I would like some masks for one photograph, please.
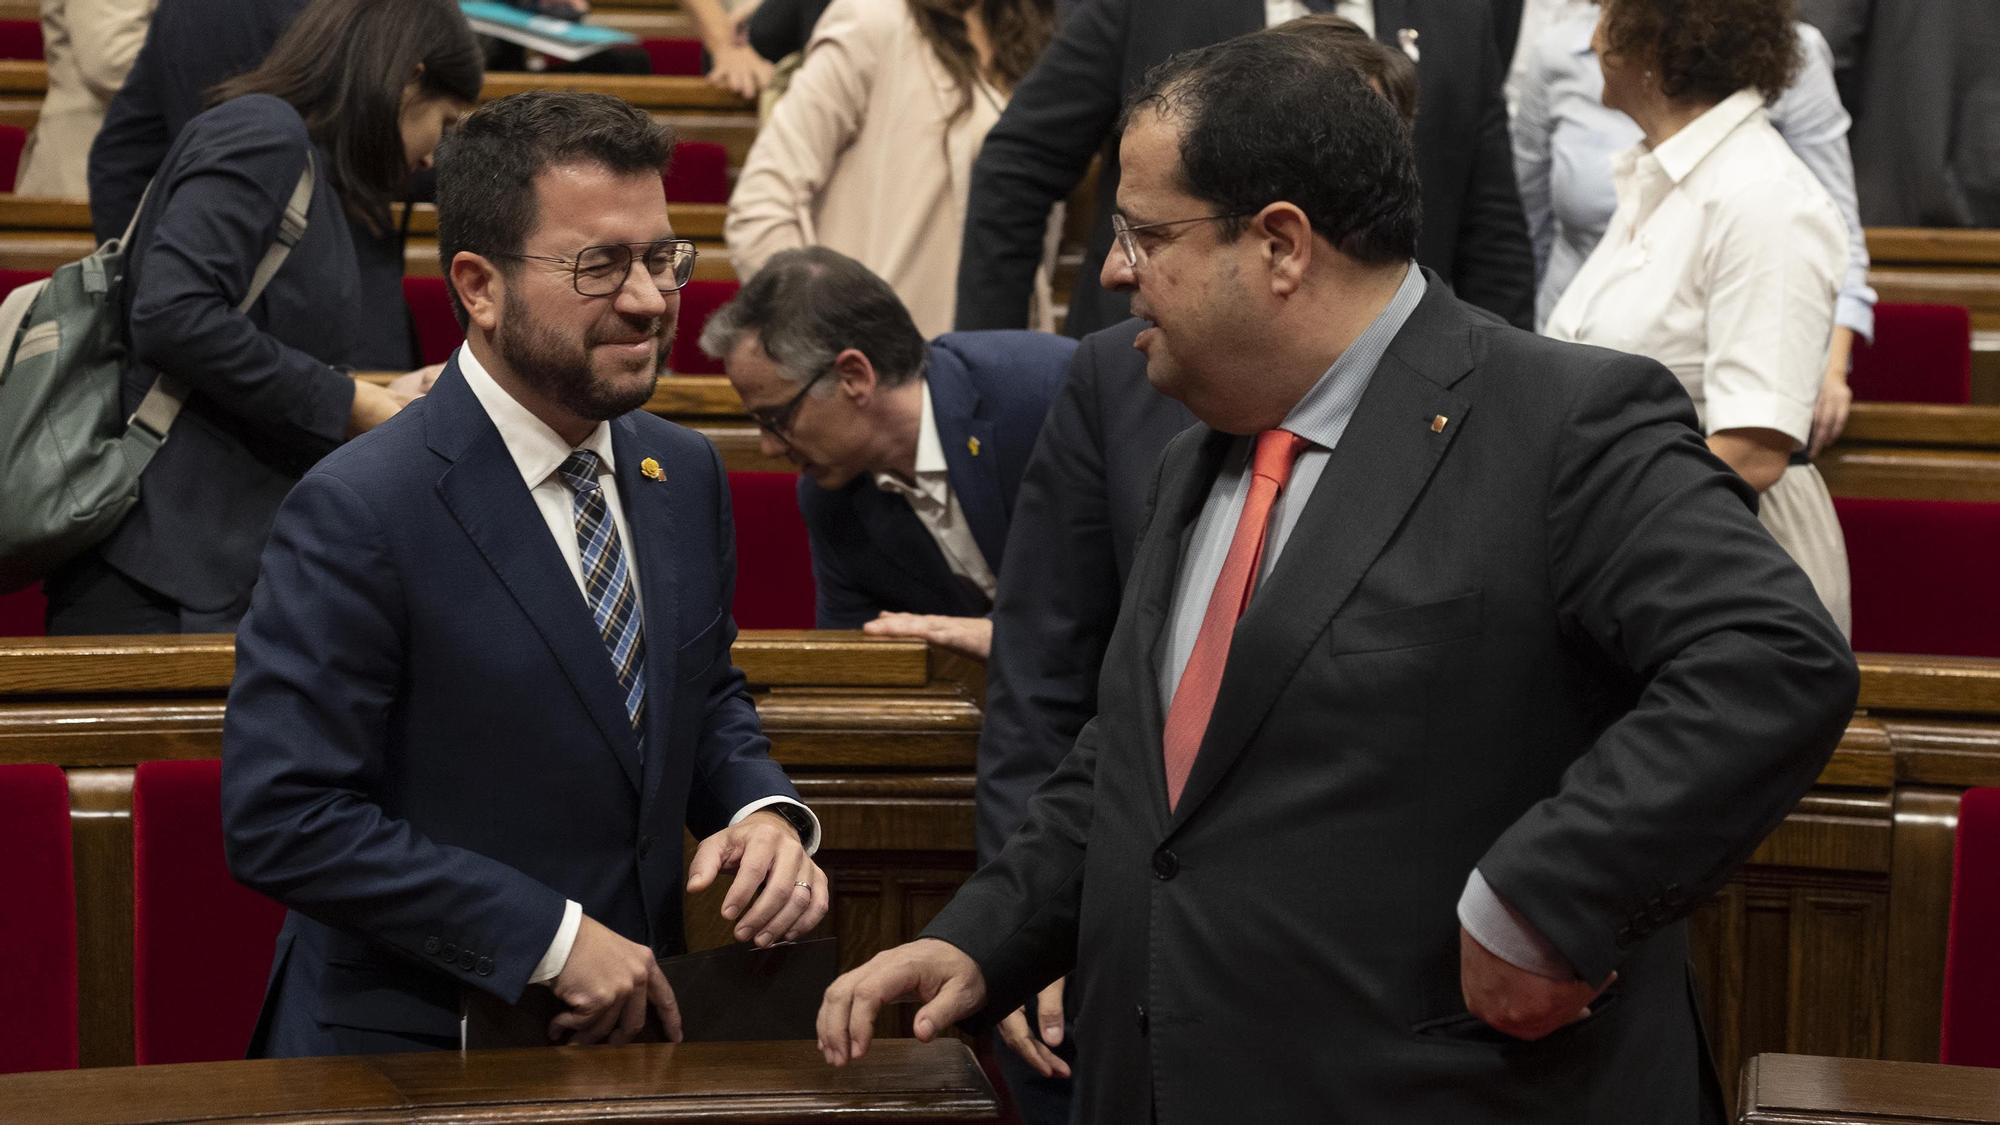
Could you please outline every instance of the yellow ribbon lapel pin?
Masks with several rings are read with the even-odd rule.
[[[970,455],[976,457],[980,454],[981,444],[977,437],[968,437],[967,446]]]

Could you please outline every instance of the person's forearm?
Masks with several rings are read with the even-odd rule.
[[[1772,487],[1787,469],[1793,444],[1789,438],[1779,432],[1770,430],[1727,430],[1710,435],[1707,441],[1710,450],[1756,490],[1761,493]]]

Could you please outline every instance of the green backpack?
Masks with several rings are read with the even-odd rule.
[[[182,380],[162,372],[130,418],[121,416],[121,386],[128,354],[122,296],[127,250],[137,222],[137,212],[124,233],[81,260],[60,266],[50,278],[18,287],[0,305],[0,468],[0,594],[30,584],[108,536],[137,501],[140,475],[168,436],[188,392]],[[261,260],[237,312],[248,312],[304,233],[315,176],[312,153],[286,206],[277,239]]]

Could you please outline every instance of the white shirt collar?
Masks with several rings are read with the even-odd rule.
[[[949,472],[935,420],[927,378],[919,377],[921,398],[918,441],[915,463],[915,472],[919,483],[940,478]],[[877,487],[886,491],[907,492],[910,488],[892,472],[875,472],[873,479]]]
[[[1756,88],[1744,88],[1712,107],[1651,151],[1665,174],[1676,184],[1681,182],[1737,128],[1765,107],[1765,98]]]
[[[532,490],[549,478],[574,449],[587,449],[597,454],[601,464],[601,474],[615,471],[609,422],[601,422],[581,444],[573,447],[504,389],[481,364],[468,345],[460,345],[455,354],[460,370],[471,390],[499,432],[527,487]]]

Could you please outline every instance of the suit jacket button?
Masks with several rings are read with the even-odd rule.
[[[1149,1016],[1146,1008],[1143,1004],[1136,1007],[1136,1025],[1139,1035],[1144,1036],[1149,1035]]]
[[[467,950],[460,953],[457,963],[460,968],[467,971],[473,970],[477,961],[475,954],[471,951]]]
[[[1179,869],[1178,859],[1174,852],[1168,849],[1162,848],[1154,853],[1152,861],[1153,870],[1157,878],[1162,881],[1172,880],[1177,874]]]
[[[451,962],[456,958],[458,951],[457,946],[453,943],[445,943],[439,953],[444,961]]]
[[[438,953],[440,946],[440,939],[435,936],[426,937],[424,944],[424,952],[430,955],[434,955]]]
[[[491,976],[494,970],[494,963],[490,957],[481,957],[478,960],[474,970],[479,976]]]

